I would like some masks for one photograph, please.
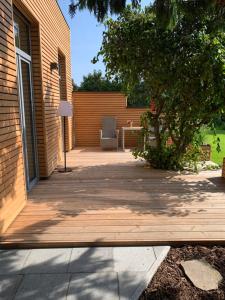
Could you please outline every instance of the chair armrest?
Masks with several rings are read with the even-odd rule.
[[[103,133],[102,129],[99,130],[100,134],[100,139],[102,139]]]

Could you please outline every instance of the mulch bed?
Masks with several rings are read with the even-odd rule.
[[[213,246],[215,247],[193,246],[185,246],[180,248],[172,248],[168,254],[167,258],[163,262],[149,285],[142,294],[139,300],[185,300],[218,300],[225,299],[225,247]],[[190,260],[192,259],[203,259],[206,261],[219,271],[223,278],[217,290],[206,291],[196,288],[186,276],[180,264],[181,260]]]

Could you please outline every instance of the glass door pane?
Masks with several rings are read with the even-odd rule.
[[[31,186],[34,181],[35,181],[37,177],[36,158],[35,132],[34,125],[34,116],[32,96],[31,81],[31,76],[30,63],[20,57],[19,62],[19,70],[20,74],[19,78],[21,103],[21,112],[22,116],[21,116],[23,128],[23,135],[24,153],[26,168],[27,186],[29,190]]]
[[[33,115],[33,111],[31,94],[30,77],[30,65],[24,61],[22,59],[21,61],[22,83],[23,92],[24,112],[25,131],[26,147],[28,166],[29,178],[29,182],[33,181],[36,177],[35,152],[34,135],[33,128],[34,124]]]

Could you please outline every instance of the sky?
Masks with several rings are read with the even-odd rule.
[[[75,83],[79,85],[83,78],[83,76],[93,72],[93,70],[101,70],[104,75],[105,68],[103,63],[99,62],[95,64],[92,64],[91,61],[97,54],[101,46],[102,38],[102,34],[105,28],[103,24],[98,23],[96,19],[88,10],[78,11],[75,16],[71,19],[68,11],[70,0],[57,0],[65,17],[70,27],[71,33],[71,47],[72,69],[72,78],[74,79]],[[144,2],[149,3],[149,0],[142,0],[142,5]]]

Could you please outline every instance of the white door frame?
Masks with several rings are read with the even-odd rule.
[[[30,191],[33,186],[37,183],[39,175],[38,172],[38,168],[37,145],[36,133],[35,120],[35,114],[34,105],[33,88],[32,75],[31,56],[24,52],[20,49],[16,47],[17,65],[18,86],[19,90],[20,112],[21,123],[23,142],[23,153],[25,166],[26,180],[26,186],[28,191]],[[32,136],[34,145],[35,173],[35,178],[31,181],[30,182],[29,175],[29,168],[27,156],[28,156],[27,151],[26,129],[25,114],[24,105],[23,82],[21,66],[22,61],[28,64],[29,65],[30,83],[30,94],[32,121]]]

